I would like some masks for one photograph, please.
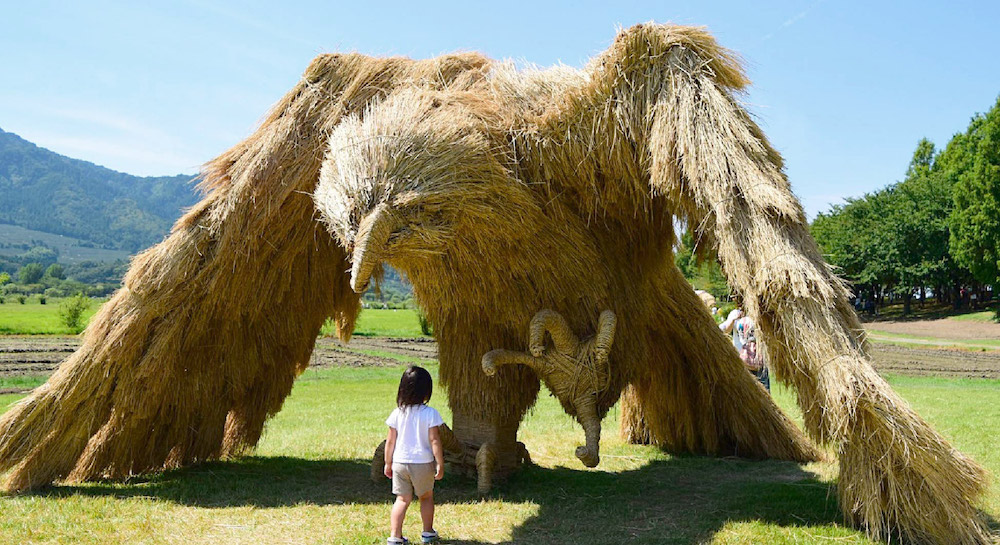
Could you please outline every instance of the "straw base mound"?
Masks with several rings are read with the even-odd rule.
[[[895,396],[873,393],[860,399],[856,411],[857,417],[849,440],[844,443],[839,456],[841,470],[838,491],[840,504],[849,522],[863,529],[875,539],[891,541],[902,537],[905,543],[984,544],[994,543],[980,515],[972,505],[985,489],[986,476],[982,468],[955,450],[935,434],[924,434],[919,427],[927,426],[914,414],[899,413],[898,408],[902,401]]]

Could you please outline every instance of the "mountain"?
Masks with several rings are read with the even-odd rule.
[[[154,177],[139,177],[119,172],[84,161],[67,157],[38,146],[0,128],[0,223],[84,240],[102,248],[135,253],[161,240],[184,209],[198,201],[198,196],[189,175]]]

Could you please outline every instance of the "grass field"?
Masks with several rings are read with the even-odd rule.
[[[269,425],[256,455],[132,480],[129,484],[103,483],[50,488],[35,494],[0,498],[0,543],[341,543],[363,544],[384,543],[390,500],[388,481],[375,485],[368,480],[370,455],[384,433],[383,419],[392,408],[400,368],[342,368],[308,371],[297,383],[282,412]],[[836,503],[834,463],[797,464],[665,455],[656,448],[623,444],[617,437],[617,408],[604,421],[601,465],[596,471],[583,468],[573,456],[573,448],[582,441],[583,431],[561,411],[553,398],[543,395],[525,421],[520,435],[536,462],[482,500],[475,495],[475,482],[449,474],[437,487],[437,527],[448,543],[588,544],[609,543],[871,543],[858,532],[843,526]],[[1000,465],[994,430],[1000,428],[1000,381],[914,378],[893,378],[891,384],[958,447],[997,473]],[[1000,488],[994,483],[981,507],[995,518],[1000,515]],[[798,418],[790,391],[777,390],[775,399]],[[410,512],[405,531],[411,538],[419,533],[417,512]],[[432,402],[450,420],[442,391],[437,391]],[[1,396],[4,406],[18,396]]]
[[[953,316],[952,319],[959,321],[964,321],[984,323],[992,323],[997,321],[997,312],[994,310],[980,310],[982,311],[969,312],[964,314]]]
[[[61,323],[58,315],[60,299],[49,298],[46,305],[40,305],[37,294],[29,297],[25,304],[18,303],[15,296],[6,296],[4,304],[0,305],[0,334],[35,335],[64,335],[74,333]],[[354,335],[366,336],[422,337],[415,309],[388,310],[383,309],[364,309],[360,315]],[[88,321],[104,300],[95,300],[85,316]],[[322,335],[332,335],[334,330],[331,323],[323,327]]]
[[[423,336],[418,321],[416,310],[412,309],[399,309],[395,310],[383,309],[363,309],[360,315],[353,335],[364,336],[418,337]],[[334,330],[332,324],[328,323],[323,329],[321,333],[325,335],[334,335]]]
[[[16,296],[9,295],[4,298],[5,302],[0,307],[0,334],[36,335],[40,334],[57,335],[73,335],[73,331],[61,323],[59,315],[59,306],[62,300],[57,298],[48,298],[45,305],[40,304],[38,295],[29,296],[25,304],[21,304],[17,301]],[[84,319],[88,321],[99,308],[103,300],[94,300],[84,315]]]

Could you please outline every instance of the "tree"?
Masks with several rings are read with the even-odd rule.
[[[59,313],[62,323],[75,333],[79,333],[83,328],[83,314],[89,307],[91,303],[90,299],[81,293],[75,296],[65,299],[60,306]]]
[[[690,230],[685,230],[680,239],[675,249],[675,263],[681,271],[685,278],[697,289],[703,289],[711,294],[721,301],[729,296],[731,291],[726,278],[713,251],[699,246]]]
[[[25,285],[37,283],[42,277],[44,273],[44,270],[41,264],[37,263],[29,263],[21,268],[19,272],[19,277],[20,283]]]
[[[968,280],[968,272],[956,263],[950,251],[950,219],[954,207],[952,199],[955,166],[965,164],[956,141],[951,142],[944,152],[936,153],[934,145],[926,139],[920,139],[903,181],[833,207],[829,212],[819,214],[811,226],[813,235],[830,262],[840,268],[839,273],[854,283],[857,290],[870,290],[871,297],[879,300],[884,293],[895,293],[903,298],[904,314],[910,313],[912,299],[916,291],[925,293],[927,287],[934,287],[939,296],[943,286],[954,286],[955,291]]]
[[[45,272],[45,276],[54,279],[62,280],[66,278],[64,268],[60,263],[54,263],[48,267]]]
[[[812,233],[828,261],[839,269],[838,273],[854,284],[859,296],[879,300],[887,291],[899,284],[899,249],[894,239],[895,233],[892,223],[892,207],[896,190],[894,185],[857,198],[846,199],[846,204],[833,206],[829,212],[819,214],[811,226]]]
[[[953,192],[954,209],[950,217],[951,233],[951,252],[956,261],[967,267],[978,281],[987,284],[1000,285],[1000,97],[990,111],[973,119],[965,134],[956,135],[949,147],[956,145],[950,174],[955,180]]]
[[[39,263],[43,268],[57,261],[60,253],[54,249],[44,245],[38,245],[33,247],[18,257],[21,263],[27,264],[30,263]]]
[[[917,146],[903,182],[896,185],[887,221],[892,237],[891,241],[897,260],[899,285],[896,292],[903,296],[905,314],[909,314],[912,297],[915,291],[932,285],[948,284],[948,279],[955,279],[955,268],[949,252],[949,218],[952,208],[951,185],[938,167],[934,145],[926,139],[921,139]]]
[[[11,278],[10,274],[4,271],[5,272],[0,272],[0,286],[2,286],[11,282]]]

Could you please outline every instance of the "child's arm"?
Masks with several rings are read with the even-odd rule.
[[[742,316],[742,312],[738,309],[734,309],[723,322],[719,324],[719,328],[725,333],[730,334],[737,320],[739,320]]]
[[[390,427],[387,436],[384,454],[385,465],[384,466],[384,473],[387,478],[392,478],[392,463],[395,444],[397,437],[397,429]]]
[[[436,464],[436,469],[435,480],[441,480],[444,475],[444,464],[443,447],[438,426],[429,428],[429,437]]]

